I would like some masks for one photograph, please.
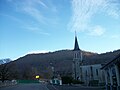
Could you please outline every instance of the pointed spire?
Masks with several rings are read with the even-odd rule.
[[[74,51],[79,50],[80,50],[79,47],[77,39],[76,30],[75,32],[75,40]]]
[[[77,34],[75,29],[75,37],[77,37]]]

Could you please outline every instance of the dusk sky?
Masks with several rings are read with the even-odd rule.
[[[75,32],[76,30],[77,34],[79,45],[82,50],[99,53],[103,53],[115,50],[120,49],[120,0],[0,0],[0,59],[8,58],[15,59],[25,55],[29,53],[36,53],[60,50],[65,49],[73,49],[74,47],[74,40]]]

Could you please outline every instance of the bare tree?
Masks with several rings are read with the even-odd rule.
[[[7,78],[8,80],[9,74],[9,69],[8,64],[4,64],[0,65],[0,78],[3,83]]]
[[[4,64],[0,65],[0,79],[3,83],[5,80],[13,79],[14,77],[14,80],[17,76],[17,72],[16,68],[13,67],[16,66],[12,63],[13,64],[9,63],[6,63],[8,64]]]

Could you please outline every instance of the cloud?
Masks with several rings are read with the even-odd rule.
[[[27,26],[26,27],[22,27],[28,30],[29,31],[39,34],[43,35],[50,36],[50,33],[45,32],[41,29],[39,27]]]
[[[14,0],[7,0],[13,8],[13,10],[14,10],[18,13],[20,13],[28,17],[28,18],[23,19],[22,15],[19,19],[15,18],[18,16],[16,14],[16,17],[12,17],[12,19],[17,19],[15,20],[20,22],[21,20],[21,25],[20,25],[22,29],[28,30],[34,33],[38,34],[45,35],[49,36],[50,34],[51,33],[47,33],[47,29],[46,31],[44,27],[48,27],[51,28],[51,27],[53,28],[57,26],[58,22],[58,19],[57,21],[56,17],[57,16],[53,17],[55,15],[52,14],[57,13],[53,11],[53,9],[51,11],[51,8],[56,8],[55,7],[52,3],[52,2],[50,3],[44,2],[48,0],[43,1],[45,0],[19,0],[21,1],[17,0],[18,1]],[[53,15],[52,17],[48,14],[46,13],[51,13],[49,14]],[[57,11],[57,7],[55,10]],[[29,23],[28,20],[25,19],[29,19]]]
[[[38,3],[42,5],[43,7],[48,8],[48,6],[40,0],[36,0],[36,3]]]
[[[51,34],[46,32],[45,32],[41,29],[40,28],[38,25],[32,25],[24,22],[20,19],[19,19],[14,16],[9,15],[1,13],[0,12],[0,16],[9,17],[7,18],[11,19],[16,22],[20,24],[20,26],[23,26],[21,28],[25,29],[38,34],[45,35],[49,36]]]
[[[47,19],[42,13],[40,9],[36,7],[39,5],[45,7],[47,7],[47,5],[45,5],[42,1],[38,0],[26,0],[22,2],[23,3],[19,2],[15,3],[17,4],[17,8],[19,8],[17,10],[22,12],[30,16],[34,19],[40,23],[46,24],[45,23],[47,22],[45,22]]]
[[[17,12],[20,12],[25,14],[31,17],[36,21],[38,21],[36,22],[44,25],[55,24],[55,22],[58,22],[54,20],[58,20],[54,18],[58,17],[56,15],[57,8],[52,4],[51,4],[52,2],[49,4],[47,0],[43,1],[45,0],[19,0],[21,1],[17,0],[18,1],[12,0],[8,0],[8,2],[10,2],[14,8],[15,8]]]
[[[45,24],[46,22],[45,23],[46,19],[41,13],[38,9],[29,7],[24,7],[23,10],[25,13],[31,16],[40,23],[41,23]]]
[[[100,26],[97,26],[95,27],[91,30],[89,30],[89,35],[94,36],[100,36],[104,34],[105,30],[105,29]]]
[[[112,35],[111,38],[114,39],[120,39],[120,35]]]
[[[91,35],[96,33],[97,36],[98,34],[98,36],[103,34],[104,33],[103,31],[105,30],[102,30],[103,26],[97,25],[95,26],[91,24],[92,19],[94,15],[98,13],[101,14],[99,13],[104,13],[104,14],[112,17],[116,19],[120,17],[120,1],[118,0],[72,0],[72,14],[73,14],[71,18],[69,25],[68,23],[68,27],[71,31],[86,32],[88,33],[89,31]],[[92,27],[97,27],[98,29],[88,30],[89,29],[94,28]],[[100,26],[99,28],[96,26]]]
[[[2,13],[0,13],[0,16],[3,16],[8,18],[11,19],[16,22],[24,25],[25,24],[22,20],[17,18],[14,16],[9,15]]]

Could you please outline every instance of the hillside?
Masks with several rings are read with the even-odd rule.
[[[41,78],[51,78],[53,74],[52,67],[54,67],[55,74],[60,74],[61,76],[70,75],[72,74],[72,64],[73,56],[74,54],[72,50],[60,50],[58,51],[46,53],[32,54],[30,54],[26,55],[17,59],[17,60],[9,62],[10,63],[0,65],[0,72],[8,71],[6,73],[6,75],[9,75],[9,79],[35,79],[35,76],[40,74]],[[112,52],[109,52],[101,54],[94,53],[85,51],[82,51],[83,55],[83,65],[101,64],[104,64],[110,61],[116,57],[120,52],[120,49]]]
[[[62,50],[58,51],[46,53],[34,54],[29,54],[25,56],[21,57],[16,60],[10,63],[13,64],[14,64],[14,66],[17,70],[17,72],[21,73],[21,74],[20,78],[24,78],[26,74],[27,75],[34,74],[34,75],[38,74],[42,76],[40,77],[48,78],[50,77],[52,70],[51,72],[51,67],[52,65],[55,69],[55,71],[57,74],[64,75],[71,75],[72,71],[72,65],[73,55],[73,51],[71,50]],[[110,61],[119,53],[120,53],[120,50],[116,50],[116,51],[104,53],[103,54],[99,54],[90,52],[83,51],[83,61],[84,65],[97,64],[104,64]]]

